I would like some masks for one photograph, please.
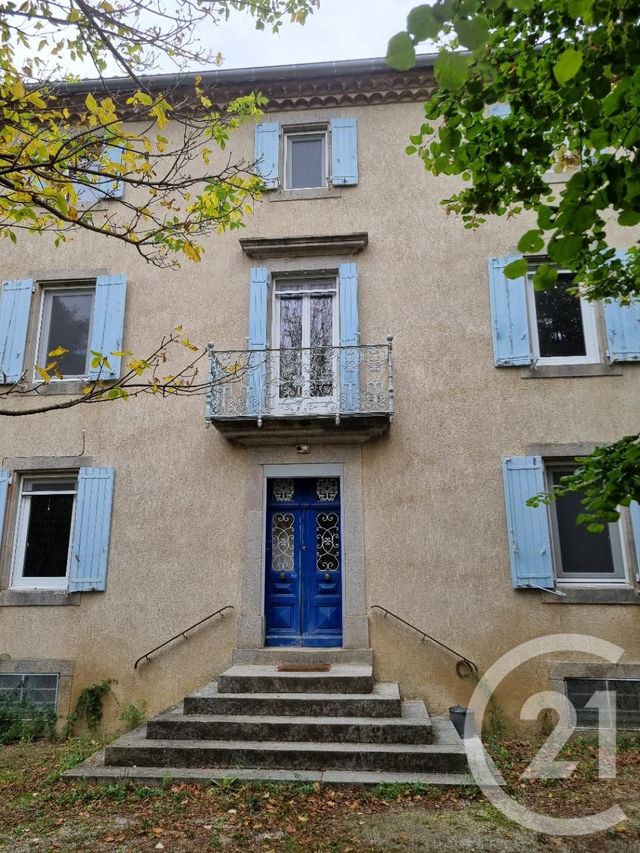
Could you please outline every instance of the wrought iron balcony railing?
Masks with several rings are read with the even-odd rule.
[[[386,344],[310,348],[245,350],[241,351],[217,351],[209,343],[209,391],[207,396],[206,419],[212,422],[227,420],[250,419],[261,425],[263,418],[303,418],[332,417],[338,424],[342,416],[383,416],[391,421],[394,410],[392,351],[392,337],[388,335]]]

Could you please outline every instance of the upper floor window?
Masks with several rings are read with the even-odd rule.
[[[332,119],[328,124],[284,125],[277,122],[260,123],[256,127],[254,155],[257,169],[269,190],[280,189],[290,192],[297,190],[322,189],[332,186],[342,186],[357,185],[358,178],[357,122],[355,118]]]
[[[534,360],[542,364],[593,363],[600,360],[594,305],[572,292],[573,278],[570,273],[560,272],[554,286],[542,291],[536,291],[530,278],[527,283],[529,312]]]
[[[284,148],[285,162],[285,189],[299,189],[327,187],[327,160],[328,136],[326,128],[318,131],[285,132],[285,144]]]
[[[573,280],[569,272],[560,271],[554,287],[544,291],[535,291],[531,275],[508,280],[503,270],[512,262],[521,259],[520,255],[488,258],[488,269],[494,360],[497,367],[532,366],[551,367],[551,371],[541,371],[540,375],[575,375],[581,373],[608,372],[608,367],[592,367],[599,362],[640,362],[640,300],[625,306],[618,300],[591,303],[572,291]],[[564,373],[552,365],[571,365]],[[537,262],[532,258],[530,266]],[[626,254],[619,250],[619,256]],[[593,365],[588,368],[579,365]]]
[[[65,348],[67,352],[55,357],[62,378],[71,379],[88,376],[90,354],[89,347],[93,309],[95,298],[95,284],[80,287],[64,286],[44,287],[42,292],[41,315],[36,364],[45,367],[52,358],[49,354],[59,348]]]
[[[120,377],[126,292],[126,275],[99,275],[94,279],[36,282],[31,279],[5,281],[0,288],[0,384],[11,384],[26,381],[28,376],[37,381],[48,379],[37,368],[44,370],[54,361],[56,366],[47,372],[52,378],[65,379],[111,380]],[[97,352],[108,359],[107,366],[91,354]]]
[[[273,348],[279,351],[279,381],[278,396],[281,405],[287,405],[285,401],[306,398],[316,401],[333,399],[335,387],[336,354],[333,349],[339,342],[337,325],[336,281],[334,277],[309,280],[276,280],[274,290],[273,328],[272,334]]]

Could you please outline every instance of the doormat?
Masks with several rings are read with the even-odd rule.
[[[292,663],[286,664],[287,663],[278,665],[277,670],[279,672],[327,672],[331,670],[331,665],[327,663],[311,664],[313,663],[306,664],[302,663],[300,664]]]

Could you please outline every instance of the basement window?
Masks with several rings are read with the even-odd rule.
[[[579,728],[597,729],[601,711],[596,707],[587,707],[597,692],[604,693],[609,703],[609,710],[618,729],[640,729],[640,679],[605,679],[583,678],[565,678],[566,695],[570,705],[570,719],[572,705],[575,712],[575,725]]]
[[[47,710],[55,711],[57,706],[58,684],[59,674],[23,673],[0,673],[0,705],[23,705],[29,708],[35,708],[42,711]]]

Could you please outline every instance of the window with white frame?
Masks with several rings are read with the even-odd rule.
[[[536,363],[541,365],[595,363],[601,359],[598,341],[596,317],[594,305],[572,292],[573,280],[571,273],[559,272],[556,283],[547,290],[536,291],[530,278],[528,282],[529,317],[533,355]]]
[[[279,350],[278,367],[278,397],[281,404],[286,405],[287,400],[306,399],[318,403],[324,400],[333,399],[336,389],[336,357],[335,348],[338,343],[337,284],[335,276],[330,278],[296,279],[275,280],[274,295],[272,340],[274,349]]]
[[[297,130],[284,130],[284,159],[285,189],[289,190],[302,189],[325,188],[328,184],[328,133],[326,127]]]
[[[18,589],[65,589],[68,584],[71,542],[77,492],[77,476],[73,474],[59,474],[48,476],[36,476],[26,475],[21,479],[20,486],[12,575],[12,587]]]
[[[41,312],[37,347],[36,366],[43,368],[55,360],[60,375],[54,378],[75,379],[86,377],[89,371],[90,355],[89,345],[95,294],[95,282],[80,282],[76,284],[57,284],[49,286],[45,283],[42,288]],[[67,351],[60,355],[53,356],[49,354],[63,347]],[[40,378],[36,371],[35,379]]]
[[[623,584],[627,582],[621,525],[620,521],[608,524],[601,533],[588,532],[586,525],[577,524],[577,516],[586,510],[581,502],[584,495],[579,492],[570,492],[555,500],[550,506],[552,539],[555,573],[558,582],[569,584]],[[573,473],[576,468],[575,464],[549,461],[546,465],[547,486],[551,488],[559,484],[562,478]]]

